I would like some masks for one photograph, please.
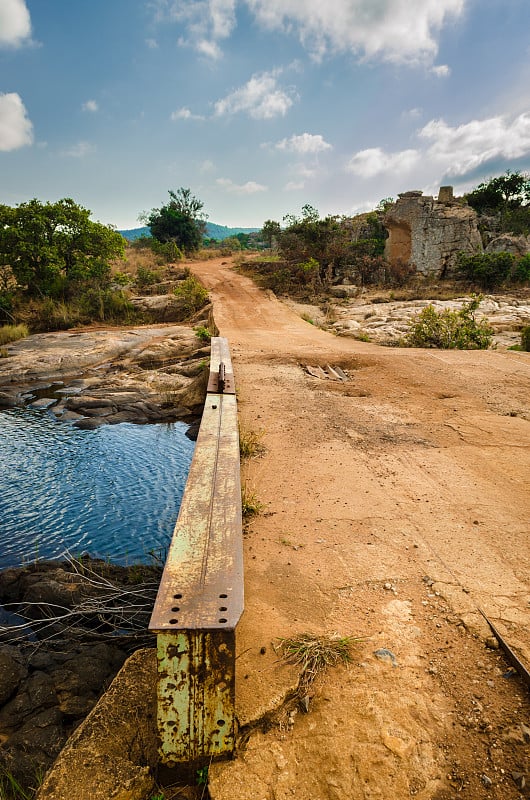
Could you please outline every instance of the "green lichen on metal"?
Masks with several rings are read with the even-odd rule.
[[[235,632],[231,630],[214,631],[210,630],[159,634],[157,638],[158,658],[158,725],[160,741],[160,756],[163,764],[185,762],[205,757],[214,757],[234,750],[235,734],[234,704],[235,700]]]

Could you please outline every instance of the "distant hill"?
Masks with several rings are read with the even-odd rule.
[[[209,222],[206,223],[206,237],[219,240],[223,240],[229,237],[234,236],[240,233],[251,233],[258,232],[261,228],[247,228],[235,227],[233,228]],[[142,227],[138,228],[118,231],[126,240],[133,241],[143,236],[150,236],[150,231],[148,227]]]

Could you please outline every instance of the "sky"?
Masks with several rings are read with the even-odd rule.
[[[138,216],[169,201],[167,190],[186,186],[203,202],[210,221],[230,226],[259,227],[269,218],[280,222],[285,214],[299,214],[304,203],[314,206],[322,215],[350,215],[372,209],[381,200],[415,188],[436,196],[440,185],[453,185],[459,195],[490,177],[511,170],[530,171],[530,0],[81,0],[0,0],[0,204],[14,205],[35,198],[51,202],[67,196],[92,211],[92,218],[120,229],[139,227]]]

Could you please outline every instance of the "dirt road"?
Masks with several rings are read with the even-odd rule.
[[[530,706],[528,693],[497,650],[485,647],[491,632],[478,611],[480,607],[530,665],[530,357],[520,352],[435,351],[385,348],[333,336],[303,321],[273,296],[261,291],[224,261],[194,263],[193,270],[211,290],[217,327],[229,339],[235,368],[242,428],[263,432],[266,454],[245,464],[243,480],[265,506],[245,537],[246,610],[238,631],[238,711],[241,724],[257,723],[235,762],[211,768],[210,792],[213,800],[318,800],[322,798],[517,798],[530,796]],[[308,714],[282,701],[295,680],[295,670],[280,663],[270,642],[305,631],[365,637],[356,646],[352,665],[331,669],[313,686]],[[300,365],[339,365],[350,377],[345,383],[310,377]],[[263,725],[276,707],[276,725]]]

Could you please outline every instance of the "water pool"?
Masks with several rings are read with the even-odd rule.
[[[140,425],[125,423],[103,426],[94,430],[80,430],[57,420],[47,411],[17,408],[0,412],[0,569],[19,565],[38,558],[59,558],[68,552],[75,556],[85,552],[121,564],[150,561],[152,551],[164,554],[171,538],[195,445],[185,434],[189,427],[183,423]]]

